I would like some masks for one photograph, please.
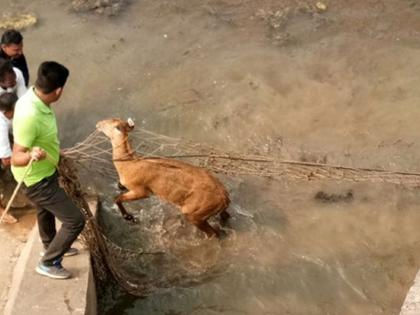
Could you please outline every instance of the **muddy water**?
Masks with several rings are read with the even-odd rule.
[[[232,314],[397,314],[420,262],[417,254],[420,237],[417,221],[420,217],[418,211],[419,193],[388,185],[379,186],[365,183],[347,184],[332,182],[310,183],[243,178],[234,180],[225,179],[232,194],[233,204],[230,209],[233,216],[225,230],[228,236],[221,241],[208,240],[182,219],[177,211],[168,205],[160,204],[156,198],[129,206],[139,220],[139,224],[131,225],[123,221],[107,201],[101,218],[110,235],[120,245],[131,250],[162,251],[164,255],[143,257],[130,263],[133,277],[141,275],[148,279],[175,279],[170,287],[143,298],[132,298],[111,287],[104,293],[101,301],[103,314]]]
[[[417,137],[420,95],[419,58],[420,4],[413,0],[382,0],[325,1],[328,9],[319,13],[310,1],[299,0],[231,1],[158,1],[154,0],[132,1],[115,16],[110,17],[92,12],[76,13],[69,10],[69,1],[23,0],[0,0],[6,12],[33,12],[40,18],[37,26],[24,31],[26,53],[33,79],[38,64],[47,58],[61,61],[70,68],[71,76],[60,104],[55,105],[63,146],[71,146],[92,131],[97,120],[111,116],[134,117],[138,125],[156,132],[193,141],[218,145],[221,149],[272,155],[282,158],[360,167],[370,167],[419,172],[418,159],[420,148]],[[116,242],[128,247],[164,251],[166,256],[148,257],[131,266],[133,274],[153,278],[159,276],[177,279],[170,288],[143,299],[132,299],[110,287],[100,302],[106,314],[396,314],[420,264],[417,253],[419,245],[417,191],[389,185],[331,182],[295,182],[285,178],[267,181],[259,178],[224,178],[234,201],[232,222],[226,229],[228,236],[221,242],[205,240],[179,216],[176,210],[153,199],[131,205],[140,221],[139,225],[128,225],[120,219],[110,201],[106,201],[102,221]],[[110,181],[100,188],[105,198],[116,193]],[[339,196],[328,201],[314,198],[319,193]],[[351,189],[353,198],[345,198]]]

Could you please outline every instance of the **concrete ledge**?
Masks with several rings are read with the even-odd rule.
[[[405,300],[401,309],[400,315],[419,315],[420,313],[420,271],[418,271],[415,278],[414,283],[407,294]]]
[[[35,268],[39,262],[42,245],[39,239],[37,224],[33,229],[14,269],[12,285],[9,292],[9,296],[4,311],[4,315],[47,315],[51,314],[96,315],[96,293],[94,279],[90,261],[90,255],[88,250],[83,248],[77,241],[72,245],[80,250],[79,255],[64,258],[63,264],[73,275],[72,279],[62,280],[54,280],[36,273]],[[96,210],[97,202],[90,202],[90,206]]]

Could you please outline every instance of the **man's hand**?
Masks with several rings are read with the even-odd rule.
[[[46,153],[42,148],[38,147],[34,147],[31,149],[20,145],[15,142],[13,146],[13,150],[11,163],[13,166],[17,166],[19,167],[28,165],[28,164],[32,158],[36,161],[38,161],[46,158]]]
[[[33,147],[31,151],[30,152],[30,157],[36,161],[38,161],[46,158],[46,153],[42,148],[38,147]]]

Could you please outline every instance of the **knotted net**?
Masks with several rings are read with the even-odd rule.
[[[181,273],[168,277],[148,279],[139,274],[135,274],[128,268],[121,268],[122,264],[129,265],[131,261],[138,261],[138,256],[160,256],[161,252],[132,251],[123,248],[108,238],[89,209],[87,195],[81,186],[78,176],[79,171],[83,169],[88,170],[89,174],[97,173],[108,180],[116,182],[118,177],[112,163],[112,149],[109,139],[97,131],[93,131],[83,142],[77,143],[74,147],[64,150],[59,168],[62,185],[83,212],[87,222],[86,227],[82,235],[84,241],[91,253],[96,278],[99,285],[114,280],[129,293],[138,296],[144,296],[177,283],[188,284],[188,279]],[[249,175],[273,178],[285,176],[301,180],[326,179],[359,181],[384,182],[404,185],[408,187],[418,187],[420,183],[420,174],[415,173],[387,171],[379,169],[355,168],[324,164],[285,160],[269,156],[253,155],[244,155],[233,152],[226,152],[207,145],[188,142],[154,133],[144,129],[138,128],[130,134],[130,141],[134,150],[144,157],[169,157],[183,160],[208,169],[217,173],[222,173],[230,176]],[[215,275],[222,269],[219,265],[211,270],[198,268],[193,281]],[[195,270],[189,268],[188,273]]]

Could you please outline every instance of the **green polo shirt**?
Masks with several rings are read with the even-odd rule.
[[[33,162],[30,170],[24,179],[25,186],[31,186],[54,173],[59,160],[59,144],[56,119],[55,115],[52,109],[40,100],[34,91],[32,86],[16,103],[13,121],[13,128],[14,142],[22,146],[30,149],[37,146],[45,150],[49,159]],[[21,181],[25,172],[26,166],[20,167],[12,166],[11,170],[17,182]]]

